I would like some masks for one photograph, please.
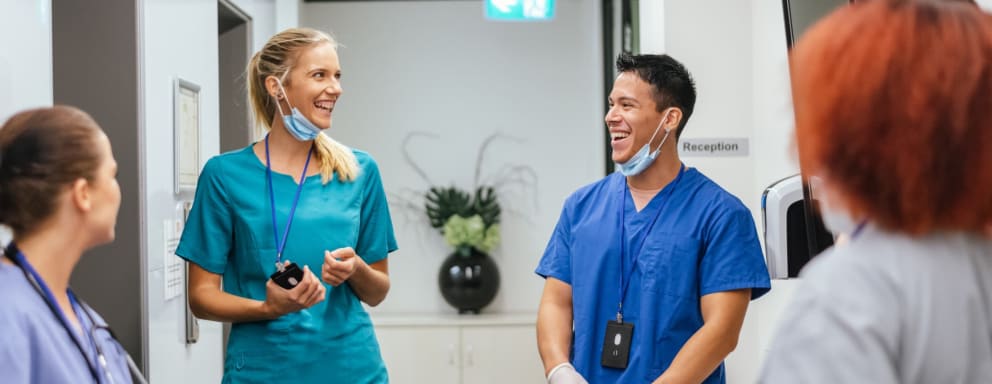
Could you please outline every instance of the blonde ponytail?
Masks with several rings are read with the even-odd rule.
[[[322,182],[326,184],[331,178],[334,172],[338,172],[338,179],[343,182],[348,181],[353,181],[358,175],[358,167],[357,160],[351,149],[331,138],[322,132],[315,138],[316,158],[320,166]]]
[[[291,60],[296,57],[299,50],[323,43],[331,44],[336,50],[338,44],[330,35],[318,30],[307,28],[290,28],[273,36],[258,53],[252,56],[247,68],[248,96],[255,118],[255,124],[263,125],[267,130],[271,128],[271,124],[276,115],[276,104],[265,88],[265,81],[270,75],[284,79],[292,65]],[[358,176],[358,164],[352,150],[321,132],[315,140],[315,156],[319,164],[323,183],[328,183],[336,172],[341,182],[352,181]]]

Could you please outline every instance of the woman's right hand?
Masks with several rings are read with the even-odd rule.
[[[271,314],[273,318],[277,318],[289,313],[296,312],[314,305],[324,300],[326,295],[326,288],[314,274],[310,271],[308,266],[304,266],[304,275],[302,281],[295,288],[287,290],[283,288],[270,279],[266,282],[266,298],[263,304],[267,312]]]

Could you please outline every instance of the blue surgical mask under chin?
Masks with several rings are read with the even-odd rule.
[[[296,108],[290,104],[287,96],[287,102],[292,110],[290,115],[284,114],[277,100],[277,107],[287,130],[293,137],[300,141],[308,141],[316,139],[323,129],[319,128],[308,119]],[[281,81],[279,81],[279,86],[285,96],[286,93],[282,86]]]
[[[649,167],[656,159],[662,147],[671,133],[670,129],[666,129],[662,140],[658,147],[654,152],[650,151],[650,143],[667,120],[668,115],[667,112],[665,116],[661,121],[649,140],[644,146],[627,161],[623,163],[615,163],[616,169],[622,174],[627,177],[637,175]]]

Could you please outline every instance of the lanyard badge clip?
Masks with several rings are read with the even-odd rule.
[[[309,164],[313,150],[312,144],[302,171],[297,189],[281,239],[280,240],[276,219],[275,196],[272,178],[272,172],[270,160],[271,158],[269,150],[269,138],[268,134],[265,138],[266,162],[266,172],[269,190],[270,204],[272,211],[272,222],[275,244],[277,248],[277,255],[275,265],[277,270],[270,277],[275,283],[285,289],[292,289],[302,282],[304,272],[298,265],[287,260],[283,262],[281,257],[287,241],[290,227],[299,201],[300,194],[303,188]]]
[[[292,289],[298,285],[302,281],[304,273],[297,264],[286,260],[285,263],[276,262],[277,271],[269,277],[278,285],[286,289]]]

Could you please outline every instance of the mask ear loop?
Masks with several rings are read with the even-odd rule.
[[[665,134],[661,142],[655,151],[652,151],[652,156],[657,155],[671,133],[671,129],[665,128]],[[670,109],[665,115],[654,132],[649,140],[648,145],[650,145],[650,143],[654,138],[662,126],[666,122],[670,112]]]
[[[285,96],[287,104],[292,111],[292,107],[293,108],[291,104],[288,99],[288,96],[283,86],[280,78],[276,76],[277,83],[281,92]],[[281,116],[287,116],[282,110],[280,102],[278,96],[276,99],[277,110]],[[283,75],[283,78],[288,73],[288,69]]]

